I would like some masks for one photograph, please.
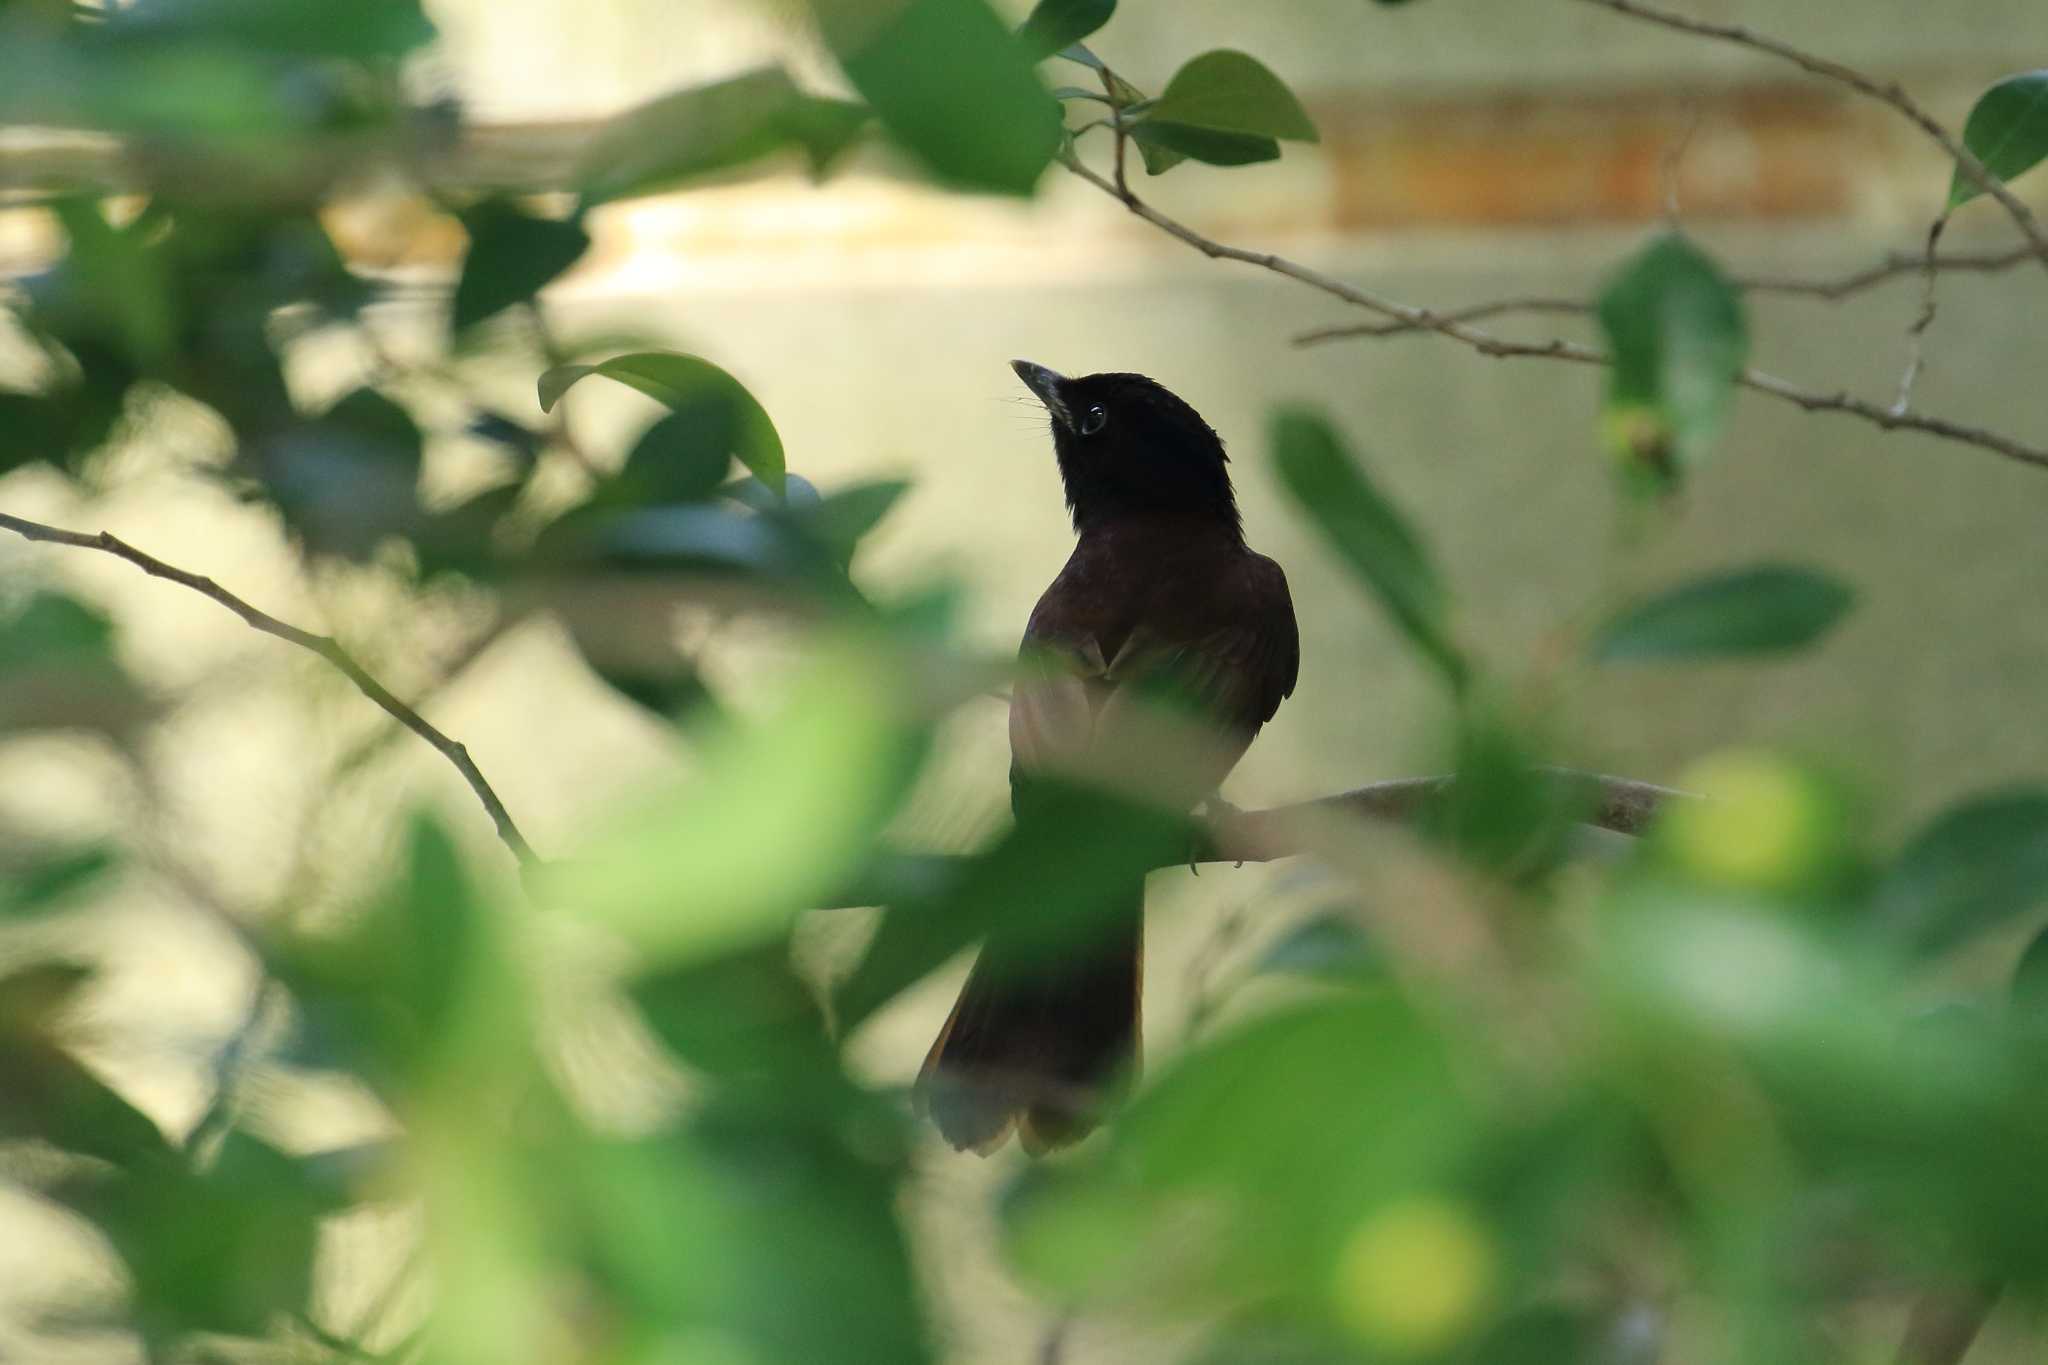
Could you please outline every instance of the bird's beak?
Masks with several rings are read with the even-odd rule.
[[[1072,431],[1075,426],[1062,394],[1067,381],[1064,376],[1043,366],[1024,360],[1012,360],[1011,365],[1017,375],[1062,426]]]

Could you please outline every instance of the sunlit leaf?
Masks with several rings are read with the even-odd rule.
[[[967,189],[1023,195],[1031,193],[1062,137],[1060,106],[1039,82],[1030,56],[983,0],[906,0],[902,3],[877,3],[873,0],[810,0],[828,42],[852,82],[894,138],[917,155],[939,178]]]
[[[1887,931],[1921,953],[1938,953],[2048,900],[2048,790],[2031,786],[1977,797],[1944,811],[1908,843],[1878,889],[1877,911]]]
[[[667,190],[701,177],[743,166],[790,146],[802,149],[813,175],[821,177],[853,142],[870,115],[858,104],[806,95],[776,66],[664,95],[613,119],[594,139],[579,161],[576,178],[587,205]]]
[[[583,857],[549,865],[543,901],[610,929],[636,948],[650,966],[677,966],[757,944],[782,932],[797,912],[843,880],[865,860],[870,843],[900,797],[911,766],[897,688],[883,662],[851,648],[819,658],[803,672],[774,716],[749,724],[731,723],[702,738],[692,780],[616,818]]]
[[[1592,646],[1594,657],[1606,663],[1782,654],[1812,645],[1834,627],[1856,599],[1852,588],[1821,572],[1789,566],[1765,565],[1716,574],[1628,607],[1602,629]]]
[[[1114,13],[1116,0],[1039,0],[1019,30],[1019,36],[1034,60],[1046,57],[1077,43],[1105,25]]]
[[[1293,94],[1267,67],[1243,52],[1221,49],[1202,54],[1183,65],[1141,119],[1223,133],[1312,142],[1317,141],[1316,129]]]
[[[2048,68],[2011,76],[1994,84],[1979,97],[1965,122],[1963,142],[1991,174],[2008,183],[2029,171],[2048,156]],[[1951,210],[1984,193],[1959,167],[1953,176],[1947,204]]]
[[[1454,686],[1462,686],[1468,669],[1447,636],[1447,597],[1425,550],[1394,507],[1382,495],[1325,420],[1305,410],[1282,410],[1273,418],[1271,437],[1275,467],[1285,488],[1329,544],[1384,604],[1402,630],[1446,675]]]
[[[586,251],[591,241],[577,218],[562,220],[532,216],[502,201],[488,200],[463,213],[462,220],[470,240],[452,302],[452,324],[459,332],[513,305],[529,301],[544,287],[569,269]]]
[[[1631,260],[1601,294],[1596,311],[1613,357],[1604,414],[1609,449],[1631,479],[1655,488],[1667,486],[1703,460],[1723,425],[1748,354],[1749,337],[1740,296],[1718,267],[1683,235],[1668,232]]]
[[[638,352],[594,364],[563,365],[547,371],[539,379],[539,400],[542,411],[550,411],[569,387],[590,374],[601,375],[632,387],[678,412],[698,409],[707,398],[729,405],[732,423],[733,455],[769,487],[781,493],[786,479],[783,446],[771,420],[755,398],[729,373],[698,357],[672,352]]]

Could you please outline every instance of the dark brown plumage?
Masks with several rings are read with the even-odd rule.
[[[1020,360],[1012,366],[1051,413],[1055,450],[1079,542],[1029,618],[1010,715],[1013,809],[1020,823],[1030,820],[1034,779],[1049,774],[1141,788],[1144,798],[1184,812],[1210,796],[1295,685],[1299,655],[1296,622],[1282,569],[1245,545],[1221,441],[1193,408],[1150,379],[1130,373],[1069,378]],[[953,1146],[991,1152],[1014,1130],[1033,1153],[1076,1140],[1094,1127],[1103,1105],[1134,1074],[1139,1052],[1143,886],[1124,889],[1098,937],[1046,964],[992,934],[924,1065],[918,1088],[925,1109]],[[1184,708],[1176,714],[1155,704],[1162,691]]]

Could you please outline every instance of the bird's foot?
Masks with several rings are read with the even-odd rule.
[[[1199,876],[1198,861],[1205,847],[1214,846],[1216,832],[1236,820],[1244,812],[1217,794],[1212,794],[1196,807],[1194,814],[1201,831],[1195,835],[1190,851],[1189,867],[1192,874]]]

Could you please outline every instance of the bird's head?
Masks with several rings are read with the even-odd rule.
[[[1049,411],[1056,453],[1070,511],[1077,531],[1125,517],[1166,514],[1215,519],[1237,533],[1240,523],[1222,441],[1191,406],[1148,377],[1127,373],[1106,373],[1070,378],[1031,362],[1015,360],[1011,367]]]

